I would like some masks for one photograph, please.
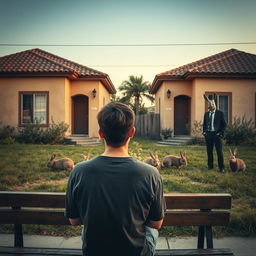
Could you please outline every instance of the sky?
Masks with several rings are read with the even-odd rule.
[[[256,0],[250,0],[105,0],[0,0],[0,56],[14,53],[34,48],[38,48],[87,66],[108,74],[116,89],[131,75],[139,76],[143,75],[144,80],[152,83],[155,75],[174,68],[232,48],[256,54]],[[254,42],[254,44],[197,45],[190,44],[236,43],[238,42]],[[174,46],[130,46],[135,44],[179,44]],[[44,46],[48,44],[53,45],[102,45],[100,46]],[[29,44],[32,46],[7,46],[2,44]]]

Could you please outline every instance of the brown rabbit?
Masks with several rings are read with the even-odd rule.
[[[180,152],[180,157],[172,155],[168,155],[164,157],[162,165],[164,166],[162,167],[169,167],[167,168],[174,166],[176,166],[176,168],[180,168],[182,164],[183,165],[187,165],[187,161],[186,154],[185,152]]]
[[[66,170],[71,171],[73,169],[74,165],[74,164],[73,160],[72,160],[68,158],[63,158],[59,160],[54,160],[56,156],[56,154],[52,154],[52,155],[48,163],[47,162],[47,167],[51,168],[55,170]]]
[[[161,167],[161,163],[158,157],[158,155],[156,151],[155,155],[151,152],[149,153],[150,157],[149,157],[145,160],[145,164],[146,163],[155,167],[159,170]]]
[[[244,171],[246,169],[246,165],[244,161],[242,159],[236,158],[237,150],[237,148],[233,149],[235,150],[229,149],[230,153],[229,165],[231,170],[234,172],[240,171]]]
[[[85,154],[81,154],[82,157],[84,161],[90,160],[90,154],[84,155]]]

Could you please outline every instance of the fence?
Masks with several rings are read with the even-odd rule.
[[[136,136],[146,138],[155,139],[159,139],[160,137],[160,114],[150,113],[147,114],[139,115],[136,116],[135,126],[136,128]]]

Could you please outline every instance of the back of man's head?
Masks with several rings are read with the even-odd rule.
[[[106,141],[107,145],[111,146],[116,148],[124,145],[127,141],[129,137],[131,131],[134,126],[135,116],[133,111],[131,108],[124,104],[116,102],[111,102],[103,107],[98,114],[97,119],[98,119],[98,123]]]

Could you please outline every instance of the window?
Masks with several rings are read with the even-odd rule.
[[[48,125],[48,92],[20,92],[20,125],[31,123],[34,124]]]
[[[227,123],[230,123],[232,119],[231,115],[232,111],[231,107],[232,97],[232,93],[226,93],[220,92],[218,93],[217,91],[216,95],[217,95],[216,107],[224,113],[224,117]],[[209,92],[205,94],[208,96],[212,97],[213,97],[214,94]],[[206,110],[207,108],[207,103],[206,105]]]

